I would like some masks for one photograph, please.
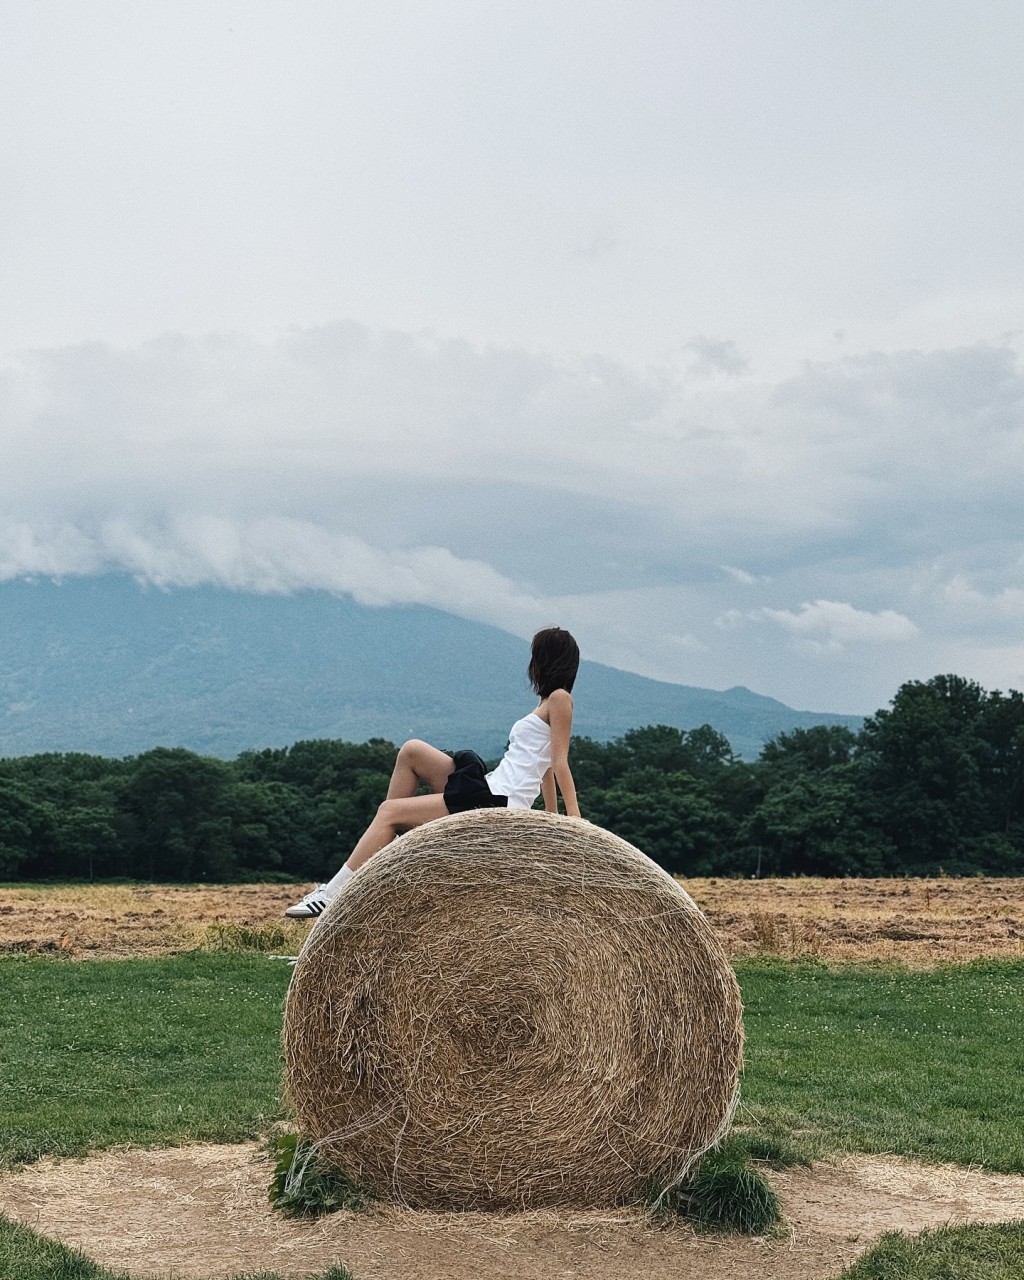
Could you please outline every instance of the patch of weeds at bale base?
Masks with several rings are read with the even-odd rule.
[[[133,1280],[129,1273],[112,1271],[89,1258],[83,1253],[37,1233],[29,1228],[0,1215],[0,1275],[5,1280]],[[309,1276],[309,1280],[356,1280],[351,1271],[343,1265],[333,1265],[318,1277]],[[248,1272],[234,1275],[230,1280],[285,1280],[278,1272]]]
[[[762,1235],[782,1221],[782,1216],[777,1194],[761,1173],[753,1167],[712,1160],[703,1164],[690,1187],[693,1200],[692,1216],[702,1229],[713,1231],[732,1231],[754,1235]]]
[[[988,1280],[1019,1280],[1024,1271],[1024,1219],[994,1224],[968,1224],[927,1230],[913,1237],[900,1232],[887,1233],[853,1265],[841,1273],[835,1280]]]
[[[271,1204],[285,1214],[298,1217],[318,1217],[344,1209],[358,1211],[366,1209],[374,1197],[370,1191],[337,1171],[327,1168],[319,1162],[310,1144],[297,1134],[282,1134],[271,1139],[271,1153],[277,1160],[268,1195]]]
[[[782,1222],[781,1208],[777,1195],[762,1173],[753,1166],[743,1145],[734,1139],[704,1156],[695,1172],[679,1185],[665,1187],[652,1182],[645,1187],[643,1198],[650,1207],[653,1220],[666,1222],[677,1216],[685,1217],[702,1231],[758,1235],[765,1235]]]

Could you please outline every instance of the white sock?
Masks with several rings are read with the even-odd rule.
[[[326,894],[329,898],[333,898],[338,892],[342,890],[355,873],[347,866],[347,865],[343,865],[333,878],[326,884],[325,889]]]

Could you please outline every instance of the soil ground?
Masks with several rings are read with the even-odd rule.
[[[636,1212],[441,1215],[392,1209],[300,1221],[284,1218],[266,1203],[271,1167],[256,1146],[190,1146],[175,1150],[109,1152],[80,1161],[44,1161],[0,1178],[0,1211],[89,1254],[113,1270],[130,1269],[134,1277],[173,1275],[187,1280],[270,1269],[296,1279],[344,1261],[358,1280],[675,1280],[698,1275],[704,1280],[824,1280],[837,1274],[887,1229],[914,1231],[962,1220],[995,1221],[1024,1217],[1024,1179],[944,1166],[927,1167],[894,1158],[850,1157],[835,1165],[770,1174],[783,1200],[790,1230],[776,1239],[697,1235],[688,1226],[653,1227]]]
[[[864,961],[898,962],[918,968],[982,958],[1024,958],[1024,879],[832,879],[738,880],[717,878],[681,881],[708,917],[731,955],[807,956],[835,962]],[[87,885],[0,888],[0,952],[63,953],[70,956],[93,957],[153,955],[236,942],[239,928],[258,930],[262,947],[296,952],[309,926],[284,921],[281,913],[308,885],[171,886],[167,885]]]

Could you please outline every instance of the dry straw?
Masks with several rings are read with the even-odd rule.
[[[438,820],[407,834],[368,863],[318,921],[299,959],[288,995],[284,1029],[287,1092],[299,1124],[328,1162],[398,1202],[433,1209],[612,1205],[633,1201],[644,1183],[678,1180],[726,1130],[735,1104],[742,1043],[741,1001],[730,964],[697,906],[671,878],[632,846],[587,822],[537,812],[488,809]]]

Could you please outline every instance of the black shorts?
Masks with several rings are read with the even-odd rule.
[[[507,807],[508,797],[491,793],[486,780],[486,765],[478,754],[470,750],[461,750],[454,754],[454,769],[447,779],[443,794],[446,806],[450,814],[486,807]]]

